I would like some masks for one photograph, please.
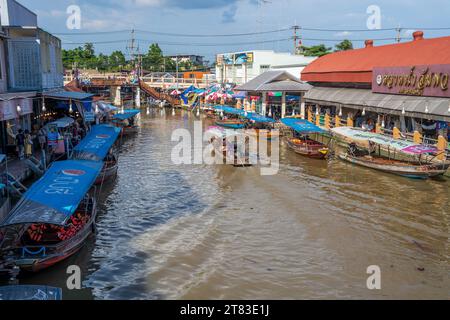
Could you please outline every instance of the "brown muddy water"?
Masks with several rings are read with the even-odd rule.
[[[171,152],[176,143],[170,141],[174,128],[193,128],[194,115],[183,111],[172,117],[171,111],[151,110],[149,115],[143,114],[141,133],[123,142],[118,180],[104,187],[99,201],[98,234],[90,240],[80,253],[57,266],[41,273],[21,278],[20,284],[42,284],[63,287],[65,299],[449,299],[450,286],[449,273],[450,179],[422,181],[411,180],[361,168],[335,160],[329,162],[304,158],[281,146],[280,172],[273,176],[261,176],[258,168],[237,168],[229,166],[172,165]],[[67,266],[77,264],[83,269],[83,291],[70,291],[65,288]],[[381,268],[381,290],[367,290],[367,267],[376,264]]]

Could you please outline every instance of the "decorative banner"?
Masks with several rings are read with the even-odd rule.
[[[223,57],[223,61],[225,65],[233,65],[234,63],[234,54],[224,54]]]
[[[450,97],[449,83],[450,71],[450,65],[430,65],[428,66],[396,67],[390,67],[374,68],[373,75],[372,92],[379,93],[418,96],[441,97]]]
[[[235,63],[236,65],[240,65],[249,63],[253,63],[253,59],[254,55],[253,53],[239,53],[235,54],[235,59],[234,57]]]

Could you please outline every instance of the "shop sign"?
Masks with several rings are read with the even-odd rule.
[[[449,88],[450,82],[450,65],[430,65],[426,66],[394,67],[380,67],[374,68],[373,73],[372,92],[377,93],[432,97],[450,97],[450,92]]]
[[[84,114],[85,118],[85,121],[88,122],[95,122],[95,114],[94,112],[90,112],[86,111]]]

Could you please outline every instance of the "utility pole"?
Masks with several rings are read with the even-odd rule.
[[[402,27],[401,29],[400,24],[396,29],[397,33],[397,37],[396,38],[397,43],[400,43],[401,41],[401,35]]]
[[[135,67],[136,50],[137,48],[136,46],[135,31],[136,30],[132,29],[131,34],[131,39],[129,44],[127,47],[127,49],[130,53],[132,66]]]
[[[297,25],[296,25],[292,27],[293,31],[294,50],[294,55],[298,55],[300,51],[299,45],[297,41],[301,39],[301,36],[298,35],[298,32],[301,28]]]

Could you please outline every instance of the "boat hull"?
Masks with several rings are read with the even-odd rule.
[[[450,164],[446,163],[442,164],[436,163],[437,164],[417,165],[409,165],[405,163],[391,161],[391,163],[386,163],[384,164],[380,162],[378,163],[374,160],[370,160],[370,158],[363,158],[353,157],[347,154],[340,154],[339,158],[345,161],[364,167],[408,178],[415,179],[426,179],[438,176],[444,175],[450,166]]]
[[[231,122],[223,121],[216,121],[215,123],[216,125],[224,128],[233,129],[244,129],[245,126],[243,122],[239,122],[235,121]]]
[[[115,165],[111,167],[107,167],[102,170],[99,176],[95,182],[95,185],[99,185],[106,182],[109,182],[115,179],[117,175],[118,170],[118,166],[116,163]]]
[[[291,149],[298,154],[311,158],[316,159],[325,159],[327,156],[329,152],[328,148],[324,145],[316,142],[311,141],[310,140],[311,144],[306,143],[308,142],[303,143],[299,143],[295,141],[297,139],[287,139],[287,142],[290,149]]]
[[[86,241],[95,231],[95,222],[97,211],[96,204],[94,202],[90,220],[79,233],[72,238],[61,243],[58,246],[54,253],[45,254],[45,253],[35,257],[31,256],[26,256],[23,254],[14,260],[14,265],[20,268],[22,271],[34,273],[47,269],[67,259],[75,254],[84,246]],[[36,250],[36,247],[23,247],[29,250]]]

